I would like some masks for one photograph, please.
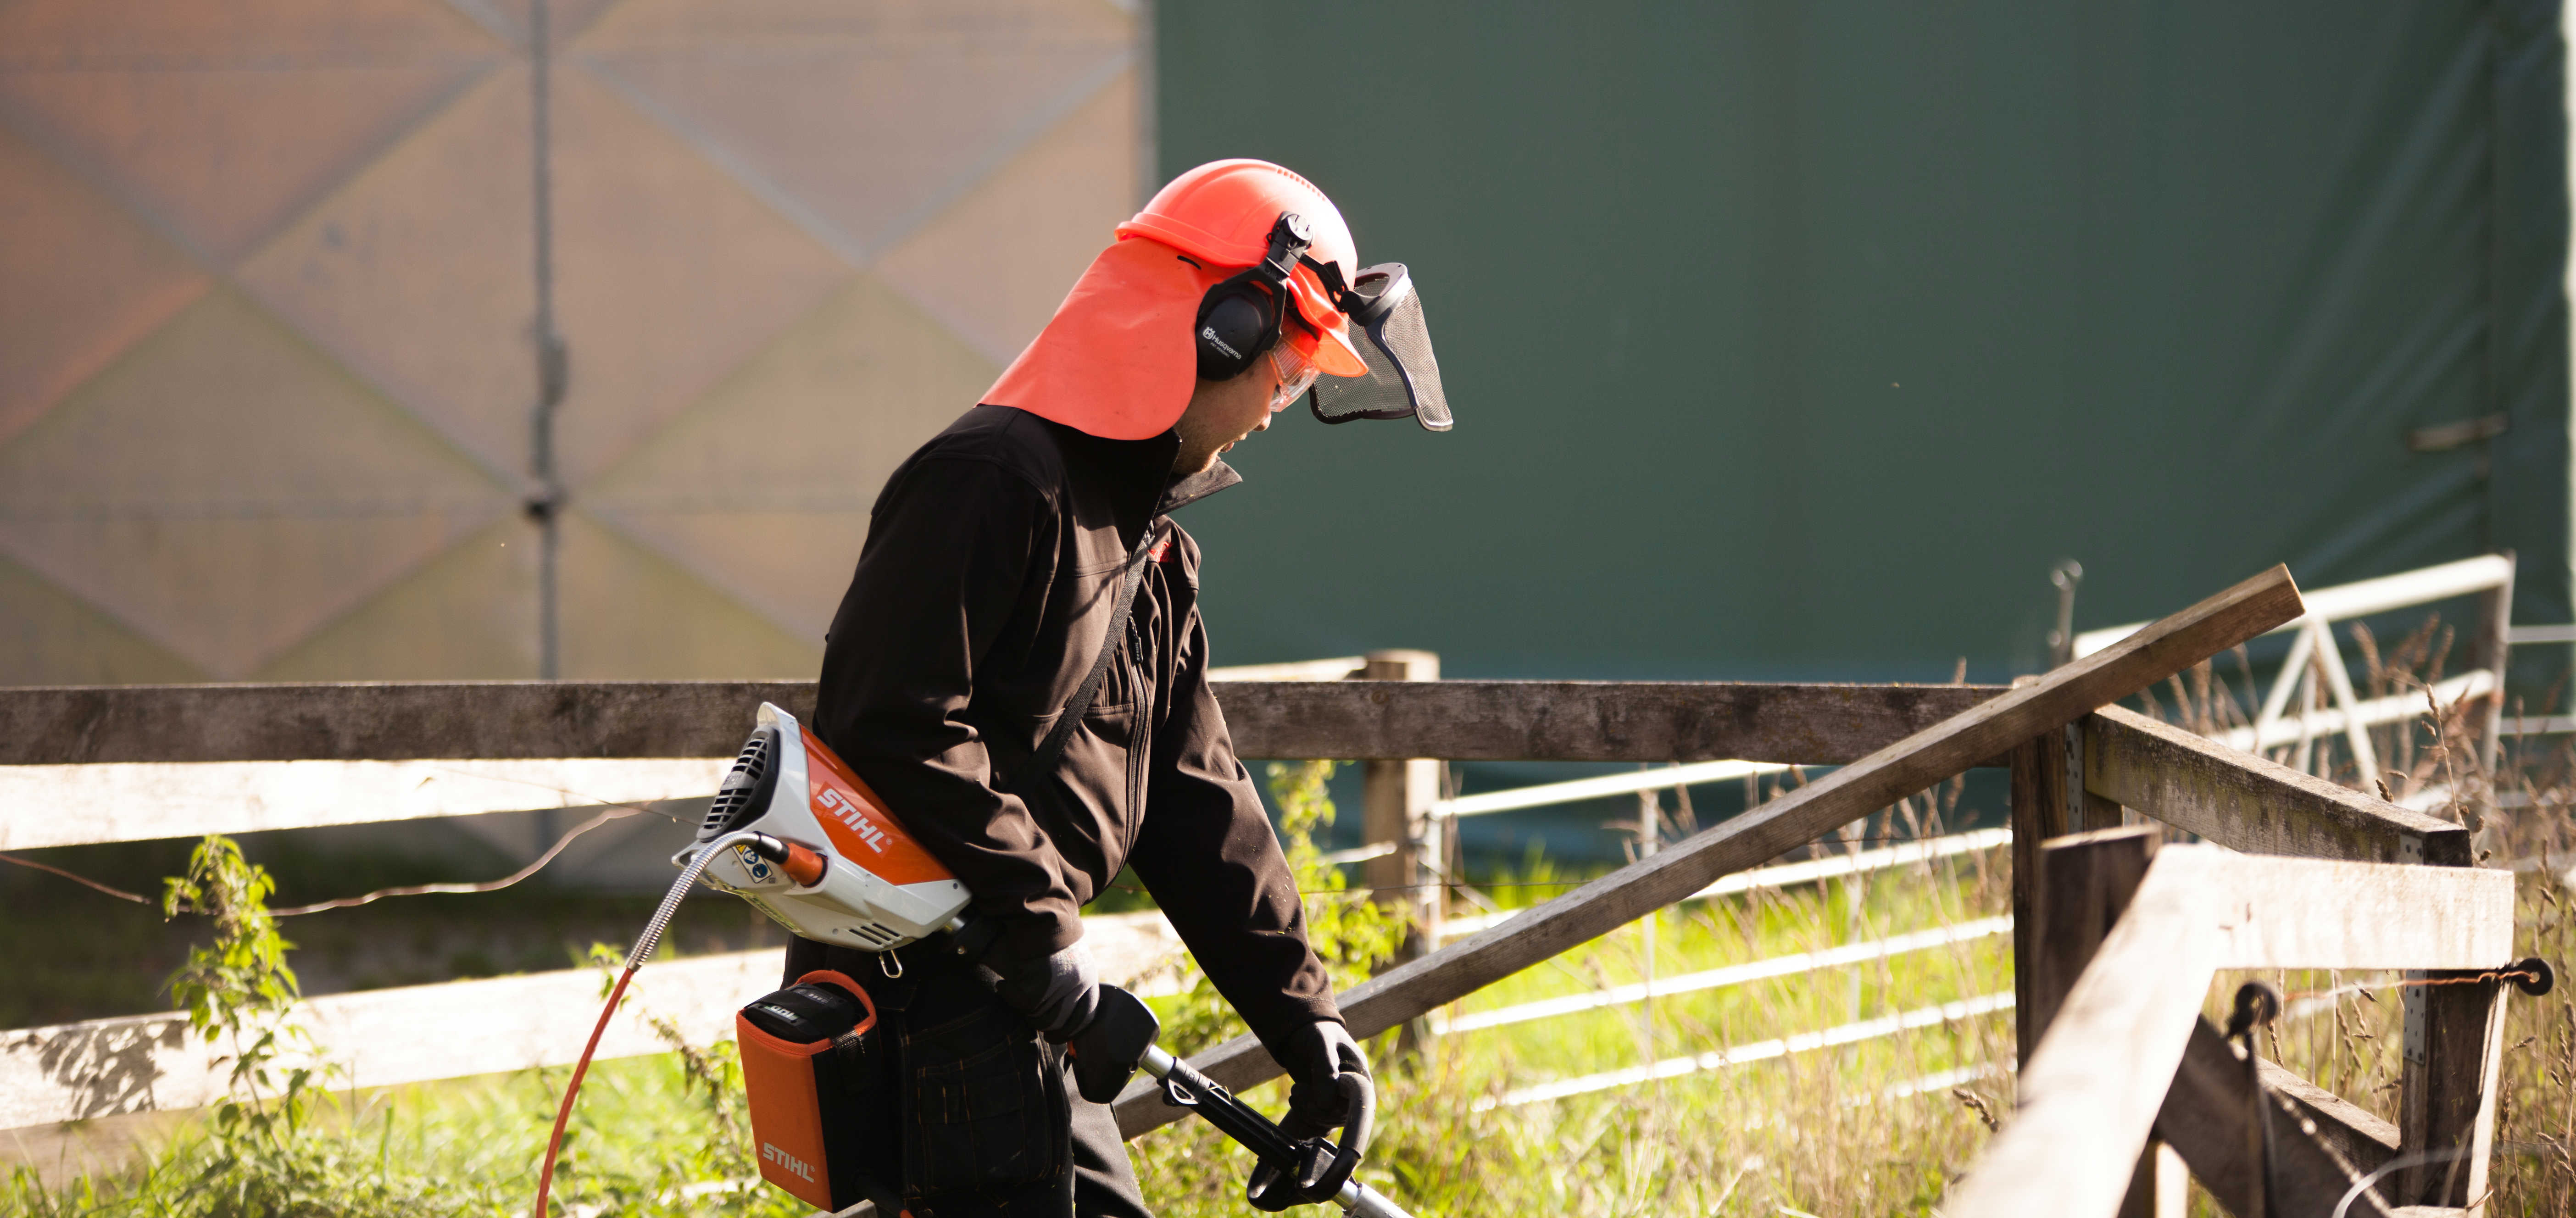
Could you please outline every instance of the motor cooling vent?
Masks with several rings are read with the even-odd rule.
[[[758,729],[743,746],[734,765],[722,781],[695,839],[703,842],[745,826],[762,812],[776,786],[779,731],[774,725]]]

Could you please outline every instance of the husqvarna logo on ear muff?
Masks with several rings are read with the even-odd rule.
[[[1212,327],[1202,326],[1201,338],[1221,351],[1230,358],[1235,359],[1243,358],[1240,352],[1225,342]]]
[[[762,1145],[762,1158],[777,1164],[786,1170],[809,1182],[813,1182],[815,1177],[810,1164],[782,1150],[771,1143],[764,1141]]]

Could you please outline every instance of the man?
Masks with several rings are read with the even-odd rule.
[[[1072,1094],[1061,1047],[1087,1027],[1100,998],[1077,911],[1132,865],[1214,982],[1291,1077],[1290,1135],[1319,1135],[1346,1119],[1342,1077],[1369,1073],[1307,942],[1295,884],[1207,683],[1208,638],[1197,611],[1199,548],[1166,514],[1241,480],[1220,456],[1329,374],[1314,403],[1319,418],[1413,416],[1438,429],[1449,421],[1403,267],[1361,268],[1339,210],[1309,183],[1275,164],[1238,160],[1202,165],[1161,190],[1092,264],[1046,328],[977,405],[897,468],[878,498],[855,576],[830,632],[812,728],[972,892],[970,944],[943,935],[882,956],[799,939],[789,949],[787,978],[833,968],[867,987],[892,1046],[880,1075],[894,1118],[866,1172],[900,1188],[915,1218],[1024,1213],[1146,1214],[1109,1109]]]

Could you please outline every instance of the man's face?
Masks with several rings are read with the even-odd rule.
[[[1274,360],[1266,356],[1256,359],[1244,373],[1226,381],[1200,381],[1183,416],[1174,425],[1182,443],[1175,460],[1174,474],[1194,474],[1209,468],[1219,456],[1251,433],[1268,429],[1273,413],[1288,403],[1272,404],[1282,381]]]

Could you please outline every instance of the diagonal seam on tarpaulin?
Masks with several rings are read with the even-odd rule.
[[[578,54],[566,57],[645,116],[669,130],[760,199],[857,268],[864,269],[885,252],[901,245],[930,221],[1037,143],[1134,64],[1137,54],[1132,44],[1110,53],[1058,95],[1033,108],[946,186],[894,220],[885,235],[871,244],[847,232],[708,130],[629,80],[597,54]]]

